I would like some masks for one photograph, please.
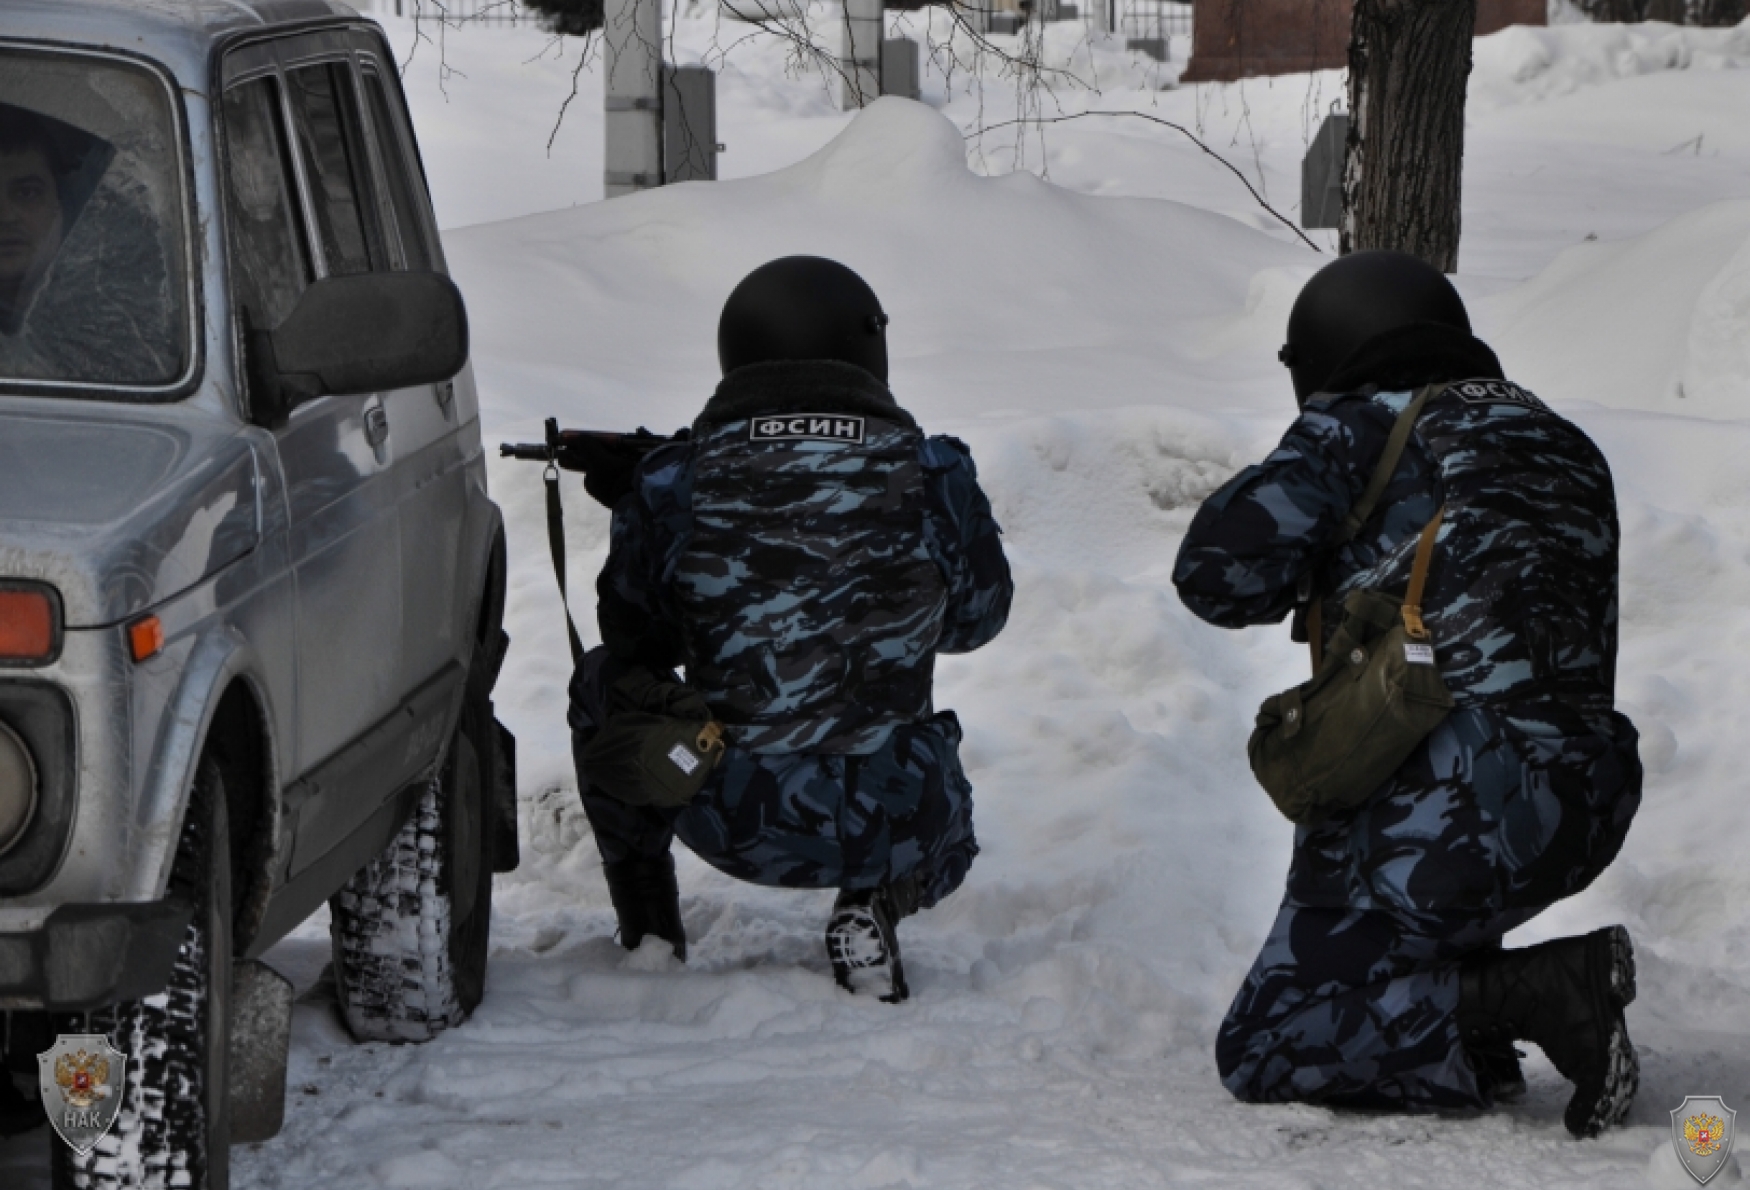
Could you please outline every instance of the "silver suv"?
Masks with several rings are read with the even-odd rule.
[[[503,654],[504,546],[500,513],[488,496],[462,299],[448,279],[395,62],[379,28],[327,0],[8,0],[0,9],[0,1000],[10,1066],[26,1071],[57,1032],[104,1032],[129,1059],[112,1130],[85,1158],[54,1142],[59,1184],[226,1186],[228,1143],[272,1135],[282,1110],[290,988],[254,959],[327,901],[331,905],[335,980],[346,1023],[360,1039],[421,1040],[460,1022],[482,997],[493,873],[516,865],[513,740],[495,721],[490,695]]]

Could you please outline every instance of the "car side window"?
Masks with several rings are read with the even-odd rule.
[[[368,160],[348,62],[326,62],[288,70],[286,75],[300,157],[304,166],[328,276],[344,276],[389,268],[371,196]]]
[[[417,185],[411,171],[407,147],[409,139],[403,120],[397,118],[398,107],[392,100],[381,74],[368,63],[362,72],[363,84],[382,161],[384,173],[402,253],[402,267],[415,271],[429,271],[433,266]]]
[[[233,87],[224,94],[225,147],[224,152],[234,302],[256,328],[272,329],[285,320],[313,275],[299,225],[276,80],[266,76]]]

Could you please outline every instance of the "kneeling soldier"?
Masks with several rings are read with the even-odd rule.
[[[1302,411],[1275,451],[1208,498],[1189,527],[1173,575],[1182,600],[1199,617],[1226,628],[1277,622],[1299,607],[1296,626],[1327,647],[1374,591],[1407,597],[1399,662],[1436,666],[1452,706],[1382,783],[1352,790],[1353,804],[1300,816],[1284,904],[1220,1031],[1216,1054],[1224,1085],[1242,1100],[1407,1109],[1482,1108],[1524,1090],[1513,1041],[1533,1040],[1575,1086],[1565,1124],[1582,1137],[1623,1121],[1638,1083],[1638,1063],[1622,1015],[1635,990],[1631,948],[1621,926],[1512,951],[1500,948],[1502,935],[1590,884],[1617,854],[1642,795],[1636,730],[1613,706],[1617,636],[1618,527],[1611,475],[1601,454],[1580,430],[1504,377],[1494,353],[1474,337],[1458,294],[1439,272],[1406,255],[1373,251],[1342,258],[1314,276],[1295,303],[1284,354]],[[1260,713],[1260,733],[1279,721],[1317,736],[1311,697]],[[1344,643],[1335,664],[1355,670],[1387,658]]]
[[[840,891],[825,935],[838,983],[897,1003],[908,995],[894,925],[958,888],[978,850],[971,821],[971,789],[957,757],[962,732],[954,713],[932,706],[934,655],[969,652],[992,640],[1006,622],[1013,588],[997,527],[966,447],[954,438],[927,436],[888,391],[884,313],[871,289],[850,269],[822,258],[792,257],[770,262],[744,279],[727,301],[718,330],[723,380],[685,438],[646,455],[614,511],[609,558],[597,583],[602,647],[587,654],[572,683],[570,715],[584,805],[596,835],[624,947],[657,935],[686,957],[670,841],[676,835],[704,860],[729,875],[765,885]],[[627,696],[637,703],[653,674],[662,689],[696,691],[728,742],[697,794],[680,806],[631,805],[585,775]],[[675,667],[684,667],[687,688],[672,686]]]

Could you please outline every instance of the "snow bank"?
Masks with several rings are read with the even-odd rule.
[[[1741,69],[1750,61],[1750,19],[1733,28],[1694,28],[1651,22],[1640,24],[1564,24],[1545,27],[1515,26],[1476,40],[1469,94],[1495,104],[1524,102],[1572,92],[1617,80],[1668,71]]]
[[[1550,268],[1527,284],[1481,304],[1480,316],[1510,371],[1536,390],[1569,394],[1614,407],[1714,418],[1750,418],[1750,199],[1710,206],[1639,237],[1614,243],[1587,243],[1568,250]]]
[[[924,418],[966,417],[1001,411],[1112,407],[1159,400],[1165,377],[1177,403],[1202,404],[1228,399],[1205,363],[1204,334],[1217,334],[1219,315],[1246,310],[1253,275],[1266,267],[1310,267],[1315,257],[1206,211],[1161,201],[1089,199],[1022,173],[993,178],[974,174],[955,126],[922,104],[880,99],[825,148],[787,170],[739,181],[671,187],[618,202],[454,233],[446,241],[491,364],[482,370],[492,424],[525,433],[551,412],[615,425],[632,418],[676,425],[690,418],[715,382],[715,324],[723,300],[738,279],[767,259],[797,253],[833,255],[868,277],[894,318],[888,336],[898,384]],[[590,384],[579,392],[576,368],[586,366]]]

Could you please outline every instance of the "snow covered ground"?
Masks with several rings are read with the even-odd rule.
[[[1567,1085],[1537,1056],[1526,1102],[1476,1119],[1408,1118],[1236,1104],[1216,1082],[1212,1035],[1278,901],[1291,835],[1247,773],[1242,746],[1258,701],[1301,676],[1305,657],[1279,630],[1226,634],[1192,620],[1167,582],[1177,542],[1198,499],[1275,442],[1293,409],[1275,352],[1292,295],[1322,260],[1259,209],[1233,177],[1173,131],[1137,120],[1078,120],[1016,144],[1012,128],[966,143],[964,133],[1015,114],[1014,90],[926,79],[924,105],[886,99],[855,119],[834,110],[819,78],[787,78],[780,46],[741,44],[724,63],[719,97],[724,180],[600,203],[600,79],[587,70],[549,158],[544,146],[573,69],[528,29],[449,32],[442,82],[433,45],[420,46],[407,76],[453,268],[469,299],[488,441],[537,437],[545,415],[579,426],[669,429],[688,421],[715,384],[715,315],[733,282],[764,259],[799,251],[838,256],[867,276],[888,306],[895,392],[929,427],[969,441],[1005,532],[1020,587],[1009,629],[984,652],[939,663],[939,701],[961,712],[984,852],[961,893],[902,928],[914,999],[896,1008],[837,992],[819,938],[831,896],[740,886],[680,853],[690,962],[622,952],[570,771],[563,721],[566,652],[544,537],[538,467],[492,460],[491,484],[510,521],[512,650],[497,697],[520,742],[523,868],[498,880],[489,996],[470,1024],[423,1048],[351,1045],[324,1001],[325,919],[303,927],[270,956],[308,991],[297,1014],[287,1124],[279,1139],[234,1154],[239,1187],[599,1187],[1091,1190],[1102,1187],[1681,1186],[1666,1115],[1689,1093],[1750,1100],[1750,819],[1738,713],[1750,695],[1750,27],[1721,31],[1577,26],[1509,31],[1479,42],[1469,119],[1461,286],[1510,371],[1596,436],[1616,471],[1625,533],[1620,700],[1643,730],[1648,798],[1620,861],[1592,889],[1521,931],[1515,943],[1624,921],[1639,944],[1642,996],[1629,1013],[1645,1076],[1630,1127],[1578,1144],[1560,1126]],[[1197,129],[1292,216],[1304,144],[1342,83],[1337,73],[1161,91],[1180,68],[1085,44],[1066,26],[1059,58],[1086,64],[1101,94],[1061,93],[1062,110],[1141,110]],[[567,497],[577,618],[595,639],[588,587],[605,549],[605,516],[573,485]],[[675,57],[693,61],[746,31],[701,17],[677,21]]]

